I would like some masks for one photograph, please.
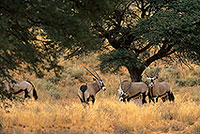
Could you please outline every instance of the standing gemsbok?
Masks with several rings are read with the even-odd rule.
[[[124,101],[125,103],[125,100],[130,101],[130,99],[134,99],[140,97],[142,98],[142,104],[146,103],[146,99],[145,99],[147,95],[148,91],[148,88],[146,84],[142,82],[130,82],[127,80],[123,80],[125,81],[121,82],[121,79],[119,75],[120,82],[120,86],[118,90],[119,94],[120,92],[119,99],[120,101]]]
[[[32,93],[35,100],[39,99],[38,98],[37,93],[34,86],[31,82],[26,80],[27,81],[23,81],[15,82],[11,80],[7,80],[7,79],[3,81],[4,84],[6,89],[9,94],[14,95],[18,94],[22,92],[24,92],[24,98],[26,99],[31,98],[32,95],[30,94]]]
[[[93,81],[94,79],[94,81],[86,83],[85,85],[81,85],[79,89],[78,90],[78,96],[82,103],[90,104],[88,103],[91,97],[92,100],[93,105],[95,101],[95,95],[101,90],[105,91],[106,89],[106,88],[102,80],[95,70],[93,68],[91,69],[95,72],[96,76],[84,66],[83,66],[90,74],[94,76]]]
[[[166,82],[158,82],[154,80],[158,79],[158,77],[148,77],[146,78],[150,80],[150,83],[148,87],[149,87],[148,98],[149,96],[149,102],[153,101],[154,103],[154,99],[156,96],[156,102],[158,102],[158,99],[160,96],[162,99],[164,103],[166,97],[166,96],[167,96],[170,102],[173,101],[174,101],[175,98],[171,90],[171,89],[170,85]],[[162,98],[163,97],[165,97],[165,98]]]

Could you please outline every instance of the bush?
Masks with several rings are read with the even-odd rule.
[[[147,75],[145,77],[149,76],[147,77],[153,77],[158,76],[160,72],[162,69],[163,68],[157,67],[151,67],[146,69],[144,74]]]
[[[74,67],[69,67],[66,69],[66,73],[69,74],[72,79],[77,79],[81,82],[84,82],[84,74],[85,70],[81,67],[78,66]]]
[[[158,67],[151,67],[147,69],[146,69],[144,74],[146,75],[143,76],[143,80],[145,83],[149,83],[148,82],[146,79],[147,76],[152,77],[156,77],[156,76],[160,77],[158,79],[158,81],[167,81],[171,83],[171,82],[176,81],[174,80],[180,78],[180,74],[177,70],[176,68],[170,68],[162,67],[164,68]]]
[[[176,84],[181,87],[186,86],[192,87],[195,86],[199,86],[200,84],[200,79],[191,77],[187,77],[189,78],[178,80],[176,80]]]
[[[59,93],[57,89],[58,89],[58,85],[57,87],[55,84],[48,80],[44,79],[43,79],[38,85],[39,90],[43,92],[43,93],[55,98],[56,99],[60,99],[61,98]]]

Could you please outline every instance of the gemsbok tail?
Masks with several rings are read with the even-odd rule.
[[[36,101],[38,98],[38,96],[35,88],[33,84],[29,81],[26,82],[28,82],[32,85],[33,89],[33,96]]]
[[[169,94],[169,100],[174,102],[175,98],[173,93],[170,91]]]
[[[36,101],[38,98],[38,96],[36,91],[34,87],[33,90],[33,95]]]

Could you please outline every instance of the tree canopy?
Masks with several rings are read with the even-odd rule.
[[[103,46],[100,46],[100,40],[96,36],[95,30],[91,30],[91,20],[93,20],[102,12],[96,10],[107,10],[113,3],[105,0],[100,2],[88,1],[82,2],[78,0],[62,0],[64,1],[56,0],[7,0],[0,2],[0,23],[1,25],[0,30],[1,34],[0,39],[0,64],[1,64],[0,68],[1,76],[9,76],[9,70],[18,70],[22,68],[26,68],[30,71],[34,71],[39,77],[43,77],[43,70],[54,70],[55,73],[58,73],[61,68],[58,64],[59,56],[63,54],[67,54],[66,58],[68,58],[81,53],[84,51],[98,50]]]
[[[59,61],[59,57],[65,54],[66,59],[80,54],[84,52],[94,51],[98,50],[102,47],[100,44],[100,39],[96,35],[95,31],[91,29],[91,22],[97,21],[97,17],[105,10],[110,10],[110,8],[115,1],[109,1],[105,0],[99,1],[95,1],[87,0],[89,1],[69,0],[22,0],[7,0],[3,1],[0,1],[0,30],[1,34],[0,39],[0,78],[3,79],[8,78],[12,78],[10,71],[19,71],[27,70],[30,72],[34,72],[39,77],[43,77],[45,71],[49,71],[53,70],[57,76],[62,69],[62,67],[58,65]],[[0,98],[4,100],[5,96],[10,97],[7,93],[0,89]],[[0,87],[2,90],[2,86],[0,83]]]
[[[142,72],[153,62],[159,59],[164,59],[170,61],[177,61],[187,63],[185,62],[189,61],[193,63],[199,64],[200,56],[200,15],[199,8],[200,10],[199,0],[137,0],[133,1],[128,1],[124,3],[119,4],[114,8],[113,12],[109,13],[109,18],[105,19],[103,25],[99,24],[96,25],[96,29],[101,32],[100,36],[108,41],[110,45],[114,48],[111,52],[104,54],[100,56],[101,63],[100,64],[101,69],[104,70],[117,71],[121,66],[125,66],[128,70],[133,81],[140,81]]]
[[[36,73],[38,77],[42,77],[45,70],[49,71],[53,70],[57,75],[63,67],[58,65],[58,60],[61,55],[65,54],[65,58],[69,58],[84,52],[97,51],[107,47],[103,42],[107,42],[113,49],[107,53],[101,55],[100,58],[101,63],[99,65],[102,70],[118,71],[121,66],[125,66],[128,70],[133,81],[140,81],[142,72],[152,63],[157,60],[167,58],[168,61],[178,60],[181,62],[190,61],[199,64],[200,56],[200,4],[200,0],[111,0],[100,0],[102,1],[89,0],[11,0],[0,1],[0,30],[1,34],[0,39],[0,77],[10,77],[10,71],[21,70],[27,69],[28,71]]]

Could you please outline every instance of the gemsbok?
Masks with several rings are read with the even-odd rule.
[[[81,102],[83,103],[90,104],[87,102],[89,102],[91,98],[92,100],[93,105],[95,101],[95,97],[97,93],[101,90],[105,91],[106,89],[106,88],[102,80],[95,70],[91,67],[94,72],[95,72],[96,76],[88,69],[84,66],[83,67],[93,76],[95,77],[93,79],[94,81],[89,82],[84,85],[81,85],[79,89],[78,90],[78,96]]]
[[[23,81],[15,82],[14,81],[5,79],[4,81],[3,79],[3,82],[5,86],[5,88],[9,94],[14,95],[16,95],[22,92],[24,92],[24,99],[32,98],[31,97],[31,93],[33,93],[33,96],[36,101],[38,98],[38,96],[34,86],[31,82],[26,80],[27,81]]]
[[[119,75],[120,83],[120,85],[118,91],[120,93],[119,98],[120,101],[124,101],[124,103],[127,99],[128,103],[131,99],[135,99],[141,97],[142,101],[142,104],[147,103],[145,98],[146,98],[148,92],[148,88],[146,84],[142,82],[130,82],[127,80],[123,80],[125,81],[121,82],[121,79]]]
[[[171,90],[171,88],[169,84],[170,83],[164,82],[159,82],[154,80],[158,79],[158,77],[148,77],[146,78],[150,80],[150,84],[148,85],[149,89],[148,95],[149,99],[149,104],[151,101],[155,102],[154,99],[155,98],[156,98],[156,102],[158,102],[158,99],[160,96],[163,102],[167,99],[169,99],[170,102],[175,100],[175,98]]]

